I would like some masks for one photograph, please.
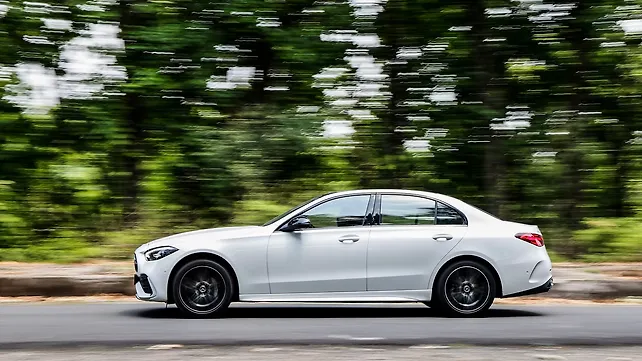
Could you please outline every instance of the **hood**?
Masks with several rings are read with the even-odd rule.
[[[143,252],[154,247],[165,246],[176,246],[182,243],[196,239],[200,239],[215,240],[227,238],[233,238],[241,236],[248,236],[257,231],[263,229],[263,227],[257,226],[242,226],[238,227],[226,227],[206,229],[180,233],[173,235],[157,239],[142,245],[137,249],[137,252],[141,251]]]

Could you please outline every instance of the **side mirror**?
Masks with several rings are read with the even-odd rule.
[[[310,221],[307,217],[297,217],[293,219],[286,225],[284,226],[279,230],[286,232],[290,232],[302,229],[310,228],[314,228],[313,227]]]

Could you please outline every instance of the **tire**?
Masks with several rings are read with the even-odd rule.
[[[209,317],[218,317],[224,314],[230,304],[236,289],[230,271],[215,261],[204,259],[190,261],[179,269],[174,278],[172,288],[175,303],[181,312],[190,317],[196,317],[200,318]]]
[[[440,312],[452,317],[472,317],[481,316],[485,314],[491,306],[494,300],[496,292],[496,281],[492,272],[484,265],[478,262],[465,260],[457,262],[445,268],[439,275],[435,283],[434,291],[431,303],[433,308]]]

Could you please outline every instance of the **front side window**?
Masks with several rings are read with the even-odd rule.
[[[435,201],[428,199],[418,197],[402,195],[382,195],[381,200],[381,225],[435,225],[435,210],[436,206]]]
[[[355,226],[362,226],[366,216],[370,195],[357,195],[338,198],[323,203],[311,209],[300,215],[308,218],[314,228],[342,227]]]

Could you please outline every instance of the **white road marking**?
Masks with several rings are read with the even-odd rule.
[[[355,337],[348,335],[329,335],[328,338],[340,339],[356,341],[372,341],[383,340],[386,338],[378,337]]]
[[[249,351],[256,352],[273,352],[282,350],[282,348],[272,347],[273,348],[267,347],[264,347],[260,348],[254,348]]]
[[[549,355],[537,354],[532,356],[535,358],[541,360],[566,360],[566,358],[562,356],[556,355]]]
[[[176,344],[157,344],[159,345],[154,345],[147,348],[147,350],[168,350],[178,348],[182,348],[183,346],[184,345]]]
[[[441,345],[418,345],[414,346],[410,346],[409,348],[414,349],[449,349],[450,347],[451,346]]]

